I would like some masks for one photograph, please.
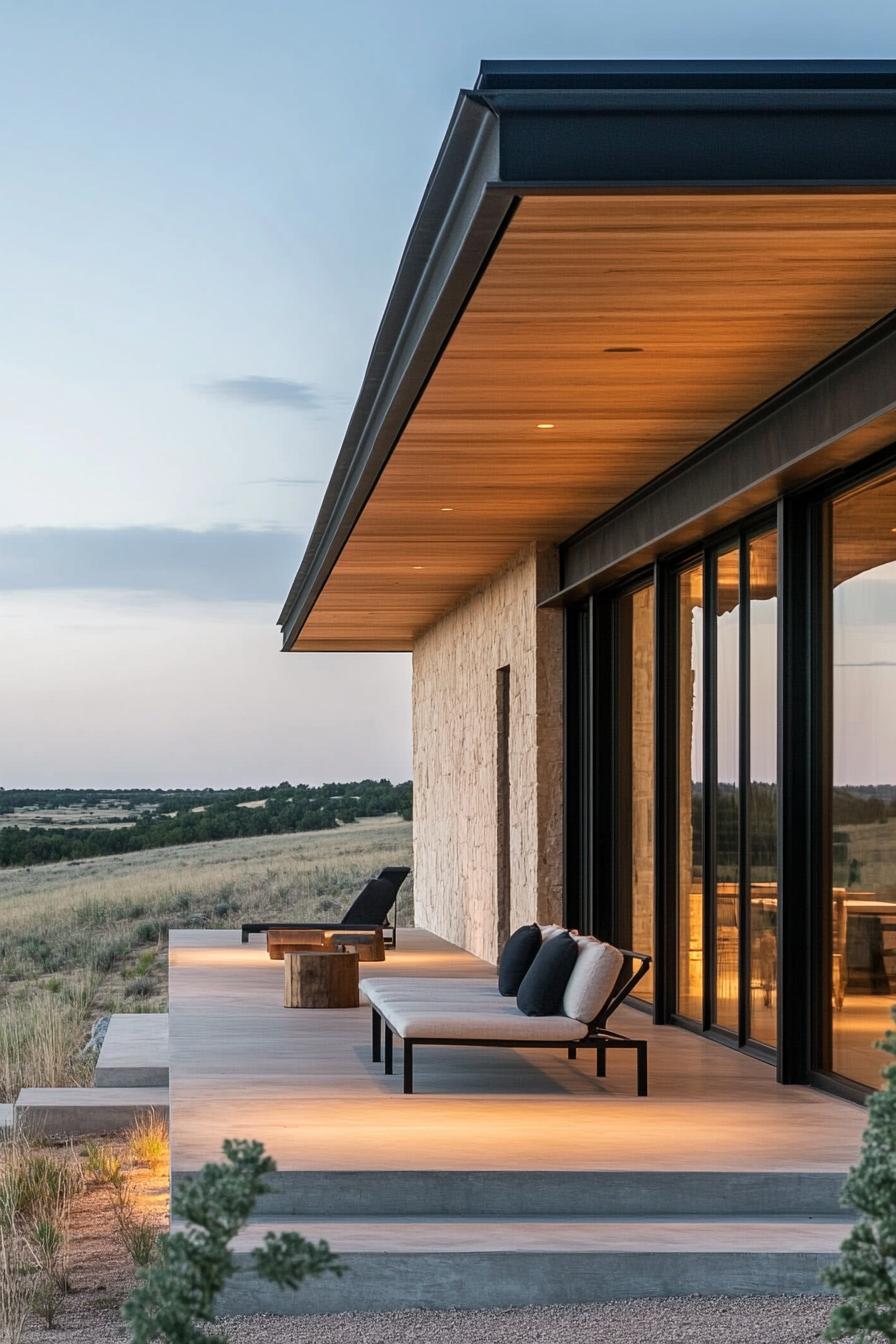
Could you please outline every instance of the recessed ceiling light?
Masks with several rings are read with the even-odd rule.
[[[553,429],[555,426],[553,422],[537,422],[536,428],[540,430],[546,430]]]
[[[413,564],[412,569],[417,570],[421,570],[424,568],[423,565],[419,565],[414,565]]]
[[[453,511],[453,506],[442,506],[440,511],[444,513],[449,513]]]
[[[643,347],[631,346],[617,346],[613,347],[604,347],[604,353],[639,353],[643,352]]]

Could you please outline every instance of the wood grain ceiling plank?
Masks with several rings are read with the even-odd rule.
[[[529,541],[558,541],[653,478],[896,307],[896,195],[853,191],[841,194],[747,193],[524,197],[301,634],[298,648],[404,648]],[[638,346],[639,352],[607,353],[607,346]],[[536,431],[538,420],[552,421],[555,430]]]

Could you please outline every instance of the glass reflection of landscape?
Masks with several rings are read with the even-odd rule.
[[[700,1022],[703,1016],[703,599],[703,562],[682,571],[678,579],[678,949],[677,1010],[683,1017]]]
[[[749,544],[749,789],[747,822],[749,839],[749,960],[750,970],[749,1037],[766,1045],[775,1046],[777,1039],[777,657],[777,531],[771,531],[752,539]]]
[[[889,1024],[889,1011],[896,997],[896,554],[896,474],[835,501],[832,507],[833,659],[832,696],[832,787],[831,1002],[830,1067],[837,1073],[870,1086],[877,1086],[882,1060],[873,1047]]]
[[[739,672],[739,627],[740,615],[739,548],[734,547],[718,555],[716,570],[716,696],[715,729],[716,767],[715,811],[715,939],[716,971],[713,1021],[719,1026],[737,1032],[739,1020],[739,928],[738,924],[740,807],[739,770],[740,683]]]

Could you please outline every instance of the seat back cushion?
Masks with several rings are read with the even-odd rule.
[[[525,975],[517,993],[517,1008],[527,1016],[552,1016],[560,1014],[566,985],[576,963],[578,951],[576,941],[564,930],[543,942],[534,960]]]
[[[577,949],[576,960],[566,985],[562,1001],[562,1010],[567,1016],[575,1018],[585,1023],[591,1023],[597,1018],[613,991],[623,965],[624,959],[622,952],[609,943],[602,942],[590,937],[577,937],[572,939]]]
[[[511,935],[500,954],[498,966],[498,988],[501,995],[507,997],[515,997],[521,983],[542,945],[541,932],[538,925],[533,923],[519,928]]]

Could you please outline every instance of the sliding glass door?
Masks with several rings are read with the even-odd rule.
[[[677,573],[675,580],[676,648],[675,772],[677,792],[676,1010],[682,1018],[729,1035],[742,1045],[751,1041],[773,1049],[777,1036],[777,535],[770,528],[708,550]]]
[[[640,993],[660,1022],[675,1020],[776,1062],[783,1081],[813,1081],[852,1097],[879,1085],[882,1057],[875,1048],[896,1007],[896,456],[892,453],[872,473],[843,472],[685,553],[661,560],[627,585],[596,592],[567,621],[569,719],[567,771],[568,901],[581,926],[656,959]]]
[[[832,501],[828,521],[828,612],[830,624],[829,741],[830,889],[827,902],[830,958],[823,1068],[868,1087],[879,1086],[883,1058],[873,1047],[890,1024],[890,1010],[896,1002],[896,474],[890,473]]]

